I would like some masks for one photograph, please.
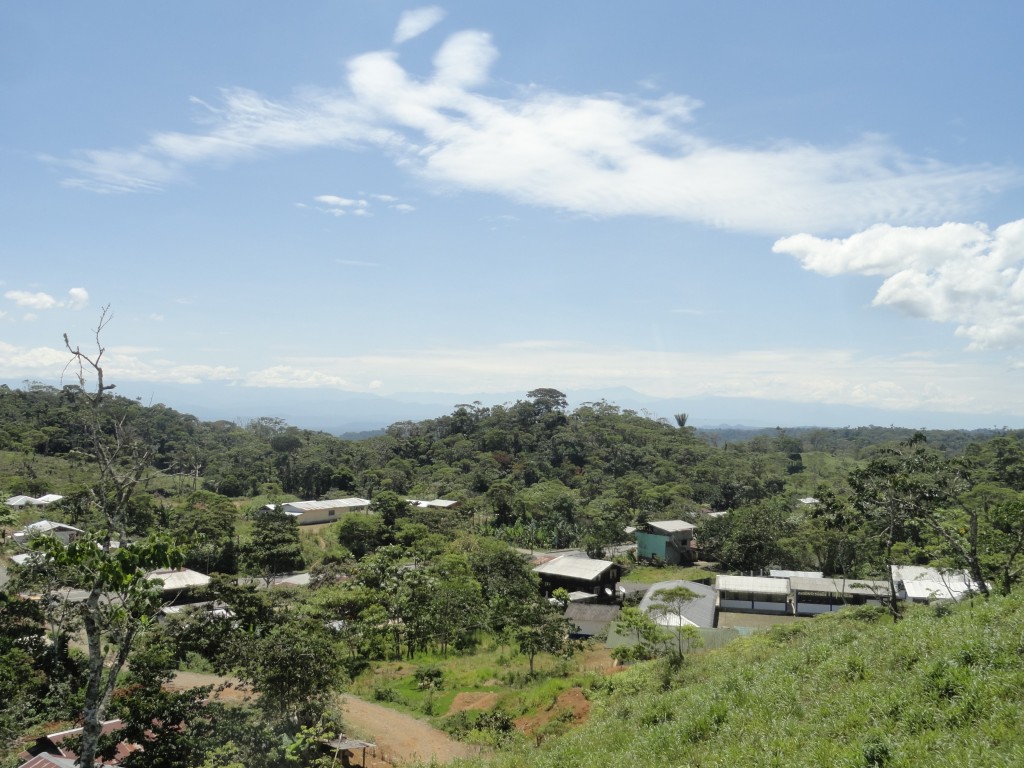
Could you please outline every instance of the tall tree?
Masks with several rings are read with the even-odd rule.
[[[248,574],[262,578],[268,586],[272,585],[278,576],[302,568],[303,562],[298,526],[294,519],[278,507],[272,509],[264,507],[253,511],[251,517],[254,523],[252,538],[240,547],[240,558],[243,569]]]
[[[115,548],[115,538],[125,543],[131,522],[132,496],[149,467],[150,447],[132,430],[121,402],[107,394],[116,386],[104,380],[102,333],[112,317],[108,307],[104,308],[94,332],[96,351],[89,354],[72,345],[66,333],[63,340],[71,357],[68,366],[75,371],[80,394],[74,398],[89,450],[89,457],[95,464],[96,480],[90,495],[102,527],[95,536],[86,536],[66,546],[49,536],[35,544],[45,555],[34,560],[38,568],[55,569],[62,574],[66,586],[85,590],[85,597],[78,603],[86,639],[88,657],[83,716],[83,735],[79,755],[79,766],[93,768],[102,724],[119,674],[128,659],[137,638],[147,629],[160,606],[160,589],[145,576],[149,570],[178,566],[182,557],[169,542],[155,538]],[[93,381],[94,393],[86,395],[89,381]]]

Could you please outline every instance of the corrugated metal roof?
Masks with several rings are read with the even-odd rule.
[[[532,569],[538,574],[593,581],[600,577],[605,572],[616,564],[610,561],[563,555]]]
[[[894,580],[902,583],[908,598],[921,600],[940,599],[948,599],[957,600],[969,593],[978,591],[966,571],[941,571],[931,567],[900,565],[891,566]]]
[[[790,591],[790,584],[788,579],[783,579],[767,577],[739,576],[733,575],[718,575],[716,579],[716,591],[743,592],[758,594],[787,595]]]
[[[315,501],[287,502],[281,505],[287,511],[292,509],[301,513],[304,512],[342,508],[367,507],[371,505],[370,500],[354,497],[349,498]]]
[[[883,595],[888,593],[888,583],[884,581],[878,581],[858,579],[845,579],[841,577],[813,577],[794,575],[789,578],[792,589],[796,591],[826,593],[842,595],[861,595],[868,596]]]

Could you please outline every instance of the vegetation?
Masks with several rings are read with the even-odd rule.
[[[457,736],[507,749],[497,763],[525,761],[516,720],[552,707],[558,696],[581,686],[599,707],[585,734],[572,733],[529,755],[529,764],[600,764],[904,765],[953,763],[973,748],[994,766],[1024,753],[1017,739],[1013,632],[1024,549],[1024,433],[916,433],[892,429],[794,430],[711,437],[691,428],[682,412],[669,424],[599,401],[571,410],[558,390],[539,388],[512,405],[466,404],[435,420],[394,424],[382,434],[353,442],[267,418],[245,424],[211,422],[118,397],[104,387],[99,360],[74,350],[74,358],[99,373],[99,386],[0,388],[0,490],[8,495],[59,492],[66,497],[45,515],[86,529],[87,536],[71,547],[42,538],[36,565],[11,569],[15,585],[44,595],[37,603],[0,590],[0,737],[9,746],[44,723],[124,718],[126,736],[147,746],[125,765],[316,765],[316,740],[340,730],[335,695],[342,687],[431,719]],[[717,570],[754,571],[776,567],[885,579],[893,562],[966,569],[982,597],[954,610],[903,610],[890,598],[891,623],[865,610],[815,619],[706,654],[686,627],[665,629],[634,607],[622,610],[618,630],[638,642],[615,653],[636,668],[612,677],[582,671],[559,608],[540,598],[537,580],[518,548],[578,547],[596,556],[627,539],[626,526],[675,517],[695,522],[705,568],[623,561],[630,581],[709,580]],[[158,622],[159,594],[144,576],[152,567],[183,564],[214,576],[203,607]],[[160,686],[183,664],[237,676],[255,696],[245,707],[226,707],[202,689],[172,692]],[[372,499],[371,512],[344,514],[336,524],[300,528],[271,506],[285,500],[357,495]],[[653,613],[677,621],[693,593],[673,588],[655,596]],[[458,694],[495,694],[486,710],[448,712]],[[270,589],[283,573],[309,569],[309,588]],[[454,498],[458,509],[419,509],[405,498]],[[84,749],[102,754],[114,745],[90,724]],[[543,737],[572,730],[572,713],[543,730]],[[71,604],[60,596],[66,586],[86,590],[87,600]],[[34,518],[20,511],[0,520],[7,530]]]
[[[740,766],[883,766],[909,768],[927,765],[1017,766],[1024,755],[1024,668],[1020,661],[1020,629],[1024,622],[1024,592],[985,601],[978,599],[956,606],[914,607],[898,625],[885,620],[884,610],[868,608],[850,609],[740,640],[717,652],[687,656],[685,663],[674,667],[668,659],[641,664],[621,674],[595,681],[588,693],[594,706],[590,723],[542,746],[518,742],[493,759],[461,762],[460,766],[530,766],[689,765],[704,768]]]

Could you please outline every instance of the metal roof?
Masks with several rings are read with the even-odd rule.
[[[694,582],[678,580],[657,583],[652,585],[640,603],[639,608],[644,611],[650,613],[650,606],[663,601],[656,595],[658,591],[679,586],[685,587],[695,594],[695,598],[685,605],[682,610],[683,623],[706,628],[713,628],[714,624],[715,602],[715,591],[712,587]],[[677,616],[657,614],[652,616],[657,623],[663,626],[678,626]]]
[[[315,501],[286,502],[281,505],[286,511],[290,510],[294,510],[302,513],[311,511],[326,510],[342,508],[367,507],[371,505],[371,500],[354,497],[339,499]]]
[[[791,570],[769,569],[769,575],[774,578],[790,578],[795,577],[818,578],[823,578],[824,574],[820,571],[797,571]]]
[[[795,575],[789,578],[792,589],[798,592],[812,592],[845,595],[854,595],[875,596],[888,593],[888,585],[887,581],[881,581],[836,577],[815,577]]]
[[[695,525],[682,520],[667,520],[663,521],[649,521],[646,526],[670,533],[687,531],[695,530]]]
[[[163,582],[163,591],[169,591],[206,586],[210,583],[210,576],[185,568],[172,570],[166,569],[153,571],[147,574],[147,579],[158,579]]]
[[[598,579],[608,569],[616,565],[610,561],[563,555],[534,568],[534,572],[539,574],[591,581]]]
[[[718,575],[716,579],[715,587],[717,591],[744,592],[758,594],[787,595],[790,591],[789,579],[762,577],[727,575]]]
[[[902,583],[908,598],[921,600],[938,599],[948,599],[957,600],[969,593],[976,592],[977,588],[966,571],[941,571],[931,567],[900,565],[891,566],[894,580]]]

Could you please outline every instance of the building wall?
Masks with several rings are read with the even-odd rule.
[[[637,557],[643,559],[650,559],[656,557],[662,560],[666,560],[666,549],[667,537],[663,535],[653,534],[640,531],[636,531],[637,551]]]

